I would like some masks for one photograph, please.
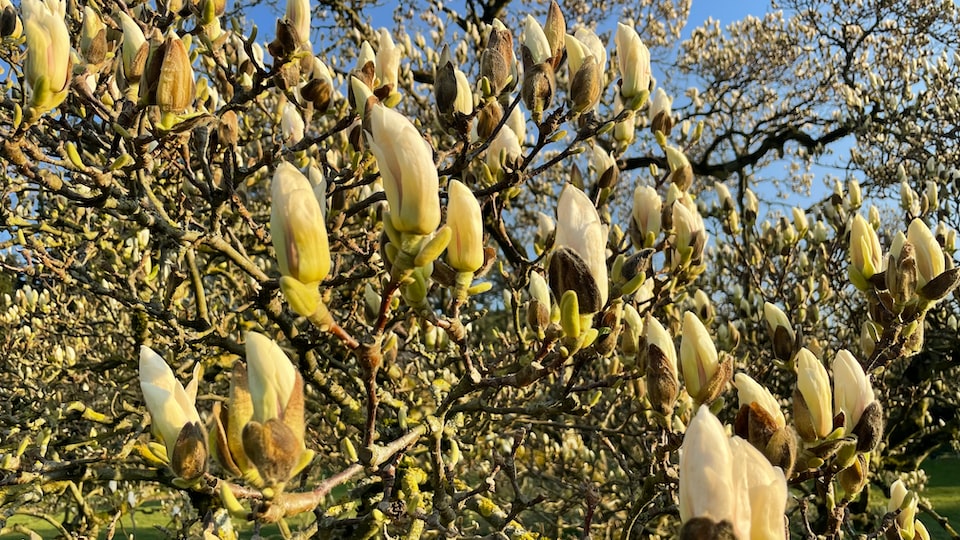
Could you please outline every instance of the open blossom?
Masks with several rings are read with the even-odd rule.
[[[433,150],[410,121],[400,113],[378,103],[371,108],[368,138],[371,150],[377,161],[390,210],[390,218],[393,226],[398,232],[425,235],[435,231],[440,222],[439,181],[436,167],[433,161]]]
[[[722,424],[705,405],[700,407],[696,415],[687,428],[680,452],[679,477],[679,513],[685,528],[680,537],[689,538],[705,536],[725,529],[741,539],[781,540],[786,534],[783,516],[787,499],[787,486],[785,476],[780,468],[772,466],[765,457],[748,443],[738,437],[728,438]]]

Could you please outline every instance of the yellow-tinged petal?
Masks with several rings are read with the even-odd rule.
[[[452,230],[453,236],[447,248],[447,260],[453,268],[461,272],[474,272],[482,266],[484,260],[483,247],[483,226],[480,205],[469,188],[457,180],[452,180],[450,184],[447,223]]]
[[[296,167],[287,162],[282,162],[274,173],[272,185],[271,234],[281,273],[291,277],[302,283],[309,284],[322,281],[329,272],[331,262],[327,235],[322,208],[314,195],[310,182]]]

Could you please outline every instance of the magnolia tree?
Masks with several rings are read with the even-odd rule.
[[[949,164],[959,151],[953,128],[960,105],[951,48],[959,40],[953,3],[804,1],[721,29],[711,21],[680,42],[689,2],[648,0],[626,6],[514,8],[501,1],[399,7],[391,30],[357,7],[290,0],[268,44],[237,7],[215,0],[145,4],[0,0],[4,91],[0,107],[0,263],[2,382],[0,509],[36,518],[0,530],[27,532],[45,520],[63,537],[114,536],[146,503],[169,509],[168,536],[228,538],[275,523],[284,536],[331,538],[466,538],[648,537],[778,539],[790,536],[929,538],[928,528],[957,533],[922,497],[922,461],[933,452],[955,449],[958,431],[956,238],[958,187]],[[806,191],[812,203],[784,209],[781,194]],[[842,177],[811,167],[828,159],[844,168]]]

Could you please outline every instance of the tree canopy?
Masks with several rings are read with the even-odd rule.
[[[958,449],[960,397],[956,230],[960,226],[958,10],[951,0],[784,0],[728,26],[712,20],[688,30],[689,0],[603,2],[415,1],[390,10],[375,3],[296,0],[277,6],[219,0],[122,1],[0,0],[0,364],[0,534],[35,527],[5,522],[18,513],[48,522],[65,539],[114,534],[140,500],[175,509],[164,536],[228,538],[275,523],[286,538],[629,538],[929,537],[928,529],[957,537],[953,525],[922,500],[925,459]]]

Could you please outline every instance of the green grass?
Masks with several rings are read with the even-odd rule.
[[[943,458],[926,460],[924,467],[929,479],[927,488],[921,495],[929,499],[935,511],[950,520],[950,525],[960,533],[960,458],[955,457]],[[931,534],[932,539],[946,540],[951,537],[930,517],[921,512],[918,516]]]

